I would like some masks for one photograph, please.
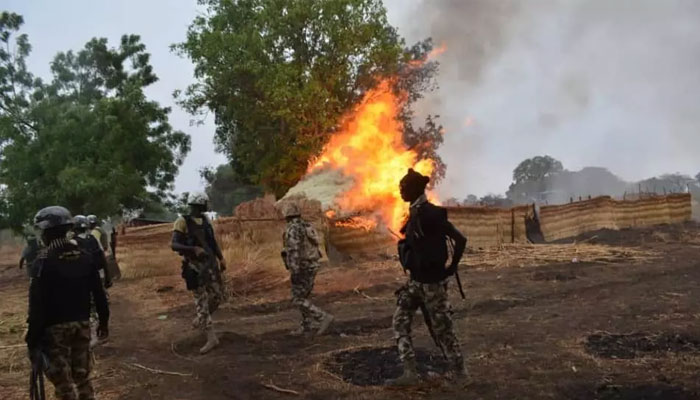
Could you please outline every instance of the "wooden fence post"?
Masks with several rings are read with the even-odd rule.
[[[511,243],[515,243],[515,212],[514,208],[511,208]]]

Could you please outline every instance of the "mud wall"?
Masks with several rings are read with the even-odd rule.
[[[690,220],[692,216],[691,199],[691,194],[673,194],[666,196],[658,196],[635,200],[619,201],[606,196],[564,205],[541,207],[539,214],[540,227],[546,241],[550,241],[579,235],[583,233],[600,229],[621,229],[635,227],[643,227],[671,223],[678,223]]]

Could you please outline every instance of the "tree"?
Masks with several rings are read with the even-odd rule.
[[[237,179],[232,167],[228,163],[217,167],[215,170],[211,168],[204,168],[199,172],[206,183],[206,192],[210,201],[210,208],[214,211],[223,216],[231,216],[235,207],[241,203],[262,196],[263,192],[260,187],[241,183]]]
[[[150,203],[164,199],[171,189],[177,171],[190,147],[190,138],[182,132],[174,131],[168,122],[169,109],[147,99],[143,90],[157,80],[149,61],[150,56],[137,35],[124,35],[118,48],[109,48],[106,39],[92,39],[77,53],[70,51],[57,54],[51,65],[52,79],[48,84],[37,79],[27,70],[25,60],[31,49],[26,35],[20,35],[13,41],[23,21],[21,16],[5,12],[0,15],[0,39],[4,48],[0,48],[0,222],[4,226],[18,227],[30,218],[37,209],[52,204],[62,204],[73,212],[106,215],[118,214],[123,209],[136,209]]]
[[[404,48],[404,42],[387,20],[381,0],[200,0],[207,8],[206,14],[195,18],[189,29],[186,42],[175,45],[174,49],[194,61],[197,83],[189,87],[184,94],[176,92],[181,104],[194,114],[202,113],[205,108],[215,114],[217,149],[228,156],[237,181],[246,184],[262,185],[280,197],[303,176],[312,157],[318,154],[338,125],[340,117],[360,100],[364,92],[374,86],[381,77],[396,77],[396,87],[409,90],[409,103],[420,97],[419,92],[428,87],[436,69],[435,63],[414,63],[432,49],[432,42],[426,41],[409,49]],[[421,130],[407,125],[408,139],[413,136],[434,138],[433,145],[419,149],[428,153],[441,143],[441,136],[434,133],[440,128],[434,123]],[[403,117],[410,118],[412,114],[405,112]]]
[[[545,155],[546,156],[538,156],[525,160],[518,165],[513,172],[513,180],[515,184],[526,182],[538,182],[553,174],[563,171],[563,166],[561,162],[549,156]]]

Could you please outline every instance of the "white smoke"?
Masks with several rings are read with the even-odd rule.
[[[691,0],[386,0],[390,20],[410,42],[431,36],[437,44],[445,43],[448,51],[440,57],[439,89],[419,105],[421,113],[439,114],[446,129],[445,142],[440,152],[448,167],[447,177],[439,189],[442,196],[463,198],[468,194],[503,193],[510,183],[513,168],[525,158],[546,154],[561,160],[566,168],[574,170],[591,165],[605,167],[629,181],[676,171],[695,176],[700,170],[700,161],[696,155],[700,148],[700,114],[697,110],[700,93],[700,2]]]

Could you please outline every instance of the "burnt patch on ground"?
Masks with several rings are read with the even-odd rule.
[[[396,347],[383,347],[379,348],[367,348],[348,350],[337,353],[325,363],[325,369],[339,376],[346,382],[359,386],[374,386],[383,385],[386,380],[399,377],[403,371]],[[440,353],[431,353],[419,348],[415,349],[419,373],[424,377],[439,374],[443,374],[448,371],[448,365]]]
[[[335,321],[329,330],[329,334],[334,335],[349,335],[353,336],[368,335],[383,330],[392,328],[392,316],[389,315],[381,318],[365,318],[343,321]]]
[[[558,282],[563,281],[568,281],[572,280],[577,279],[577,275],[572,271],[539,271],[532,274],[531,279],[535,281],[554,281]]]
[[[593,388],[582,386],[569,387],[561,393],[567,398],[573,400],[588,400],[592,399],[599,400],[697,400],[700,393],[694,391],[690,391],[682,387],[659,383],[652,384],[628,385],[621,385],[607,384]]]
[[[522,305],[526,305],[529,303],[527,299],[511,298],[506,298],[502,299],[491,299],[480,301],[475,303],[466,311],[471,314],[493,314],[502,312],[514,307]]]
[[[689,352],[700,352],[700,338],[695,337],[683,334],[671,334],[667,333],[657,334],[640,333],[624,334],[613,334],[601,333],[588,336],[584,347],[588,353],[602,358],[625,359],[631,359],[643,356],[649,354],[656,354],[668,352],[676,353]]]

